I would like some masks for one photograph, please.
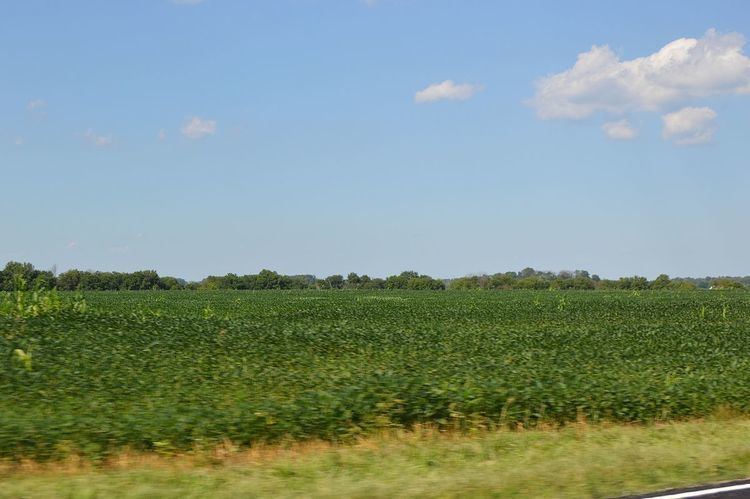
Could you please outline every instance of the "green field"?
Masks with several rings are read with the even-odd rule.
[[[45,460],[77,454],[99,459],[126,449],[166,454],[216,446],[228,442],[240,447],[266,442],[318,439],[348,442],[361,435],[420,424],[455,430],[544,425],[581,421],[647,422],[699,417],[723,410],[750,413],[750,293],[744,292],[342,292],[219,292],[152,292],[86,293],[85,308],[73,294],[62,296],[63,306],[14,314],[7,307],[0,323],[0,457]]]

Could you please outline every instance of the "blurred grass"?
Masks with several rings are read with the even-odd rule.
[[[86,461],[48,464],[22,463],[0,465],[0,497],[27,498],[65,497],[78,498],[113,497],[446,497],[605,497],[734,479],[750,476],[750,419],[717,416],[710,420],[642,426],[592,426],[580,423],[560,430],[507,431],[464,435],[427,431],[395,433],[368,438],[353,445],[338,446],[323,442],[258,448],[236,452],[229,449],[175,456],[151,454],[124,454],[100,466]]]

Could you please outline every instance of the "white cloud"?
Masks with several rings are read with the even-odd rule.
[[[83,135],[84,139],[94,145],[100,147],[104,147],[112,145],[113,139],[111,135],[99,135],[92,129],[88,129]]]
[[[602,129],[607,137],[616,140],[629,140],[634,138],[638,135],[638,131],[634,128],[631,125],[627,119],[623,119],[618,121],[604,123]]]
[[[672,113],[666,114],[662,117],[663,121],[663,138],[673,140],[676,144],[685,145],[700,144],[710,142],[715,131],[715,120],[717,113],[709,107],[686,107]]]
[[[76,241],[69,241],[67,244],[67,248],[72,249],[78,246]]]
[[[29,112],[42,112],[47,106],[47,102],[41,99],[36,99],[29,102],[26,107]]]
[[[199,139],[209,135],[215,134],[217,127],[216,121],[212,120],[204,120],[196,116],[195,116],[188,119],[183,125],[180,132],[186,137],[190,139]]]
[[[563,118],[581,119],[598,112],[618,114],[634,111],[659,111],[670,105],[719,94],[750,94],[750,58],[743,54],[744,38],[740,33],[721,34],[710,28],[701,39],[683,38],[673,41],[651,55],[629,60],[622,60],[607,46],[594,46],[587,52],[580,54],[574,66],[566,71],[542,78],[536,82],[536,93],[530,102],[541,119]]]
[[[472,97],[474,94],[482,89],[481,85],[467,84],[469,83],[457,84],[451,80],[447,80],[440,83],[433,84],[417,92],[414,97],[415,103],[424,103],[445,100],[466,100]]]
[[[25,143],[25,139],[22,137],[16,137],[14,140],[14,144],[19,147],[24,145]]]
[[[157,139],[161,142],[165,140],[166,140],[167,135],[165,130],[161,128],[157,134]]]

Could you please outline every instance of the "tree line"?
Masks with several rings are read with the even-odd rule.
[[[39,270],[29,263],[9,262],[0,272],[0,291],[11,291],[21,286],[29,288],[55,288],[66,291],[173,290],[298,290],[304,289],[415,290],[498,290],[521,289],[548,290],[640,290],[743,289],[750,288],[750,276],[742,277],[671,278],[664,273],[652,281],[640,276],[624,277],[615,280],[603,279],[584,270],[552,272],[526,268],[518,272],[508,272],[489,275],[477,275],[445,280],[439,279],[412,271],[407,271],[381,279],[350,272],[346,277],[336,274],[320,279],[313,275],[285,275],[269,270],[262,270],[258,274],[240,275],[231,273],[223,276],[209,276],[199,281],[190,282],[176,277],[160,276],[153,269],[127,273],[119,272],[84,271],[73,269],[58,274],[51,270]]]
[[[693,278],[671,278],[663,273],[653,280],[641,276],[623,277],[615,280],[603,279],[584,270],[554,272],[533,270],[533,268],[526,268],[519,272],[509,272],[486,275],[469,276],[451,280],[448,285],[450,289],[460,289],[464,290],[481,289],[497,290],[510,289],[559,290],[573,289],[578,290],[629,290],[633,291],[652,290],[730,289],[745,289],[750,286],[750,277],[708,277],[699,279]]]
[[[223,276],[209,276],[199,281],[189,282],[183,279],[169,276],[159,276],[155,270],[145,270],[128,273],[120,272],[84,271],[73,269],[57,274],[52,271],[44,271],[36,269],[29,263],[9,262],[0,273],[0,291],[10,291],[16,289],[21,281],[27,288],[56,288],[63,291],[81,290],[86,291],[156,290],[253,290],[336,289],[367,289],[445,290],[445,282],[413,271],[408,271],[382,279],[351,273],[346,277],[339,275],[332,275],[322,279],[317,278],[313,275],[285,275],[269,270],[262,270],[258,274],[240,275],[231,273]]]

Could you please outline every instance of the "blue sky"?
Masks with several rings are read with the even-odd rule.
[[[750,274],[750,229],[750,60],[742,36],[750,36],[750,8],[745,1],[575,2],[517,2],[422,0],[209,0],[178,3],[169,0],[89,1],[23,0],[0,4],[0,213],[0,261],[30,261],[40,268],[118,270],[155,269],[162,274],[197,279],[209,274],[254,273],[265,267],[285,273],[364,273],[380,276],[411,269],[441,277],[533,267],[550,270],[586,268],[603,276]]]

